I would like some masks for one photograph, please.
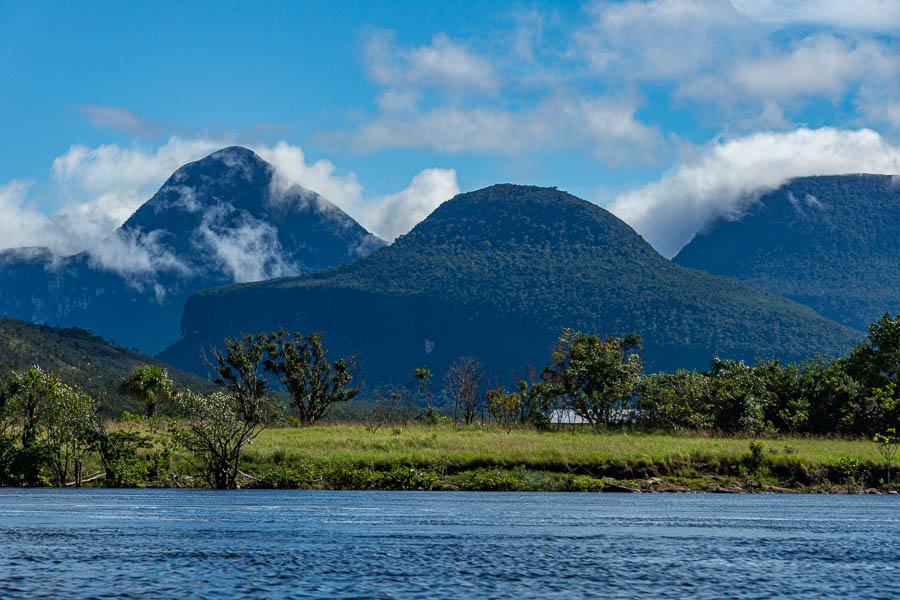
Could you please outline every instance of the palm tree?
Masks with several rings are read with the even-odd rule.
[[[122,389],[145,405],[147,417],[153,417],[155,413],[157,404],[161,401],[170,401],[173,393],[173,386],[166,370],[156,365],[146,365],[142,367],[136,367],[122,383]]]

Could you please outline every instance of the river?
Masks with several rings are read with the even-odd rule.
[[[472,598],[898,598],[900,568],[900,498],[892,496],[390,492],[135,490],[26,490],[0,488],[0,598]]]

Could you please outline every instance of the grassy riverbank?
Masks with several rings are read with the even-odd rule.
[[[244,482],[257,487],[372,489],[597,490],[611,484],[650,491],[832,491],[863,490],[879,486],[879,479],[886,479],[885,465],[871,442],[814,438],[760,439],[754,453],[750,439],[614,432],[597,434],[587,430],[542,432],[527,430],[506,431],[495,427],[416,426],[370,432],[361,426],[332,425],[309,428],[267,429],[247,450],[243,467],[260,480]],[[840,464],[842,457],[849,457],[858,463],[850,478]]]
[[[240,487],[291,489],[353,489],[527,491],[599,491],[622,487],[640,491],[753,492],[862,492],[874,489],[885,491],[886,467],[874,444],[863,440],[785,437],[769,439],[660,434],[621,431],[596,433],[589,429],[539,432],[533,429],[514,429],[509,433],[497,426],[418,425],[382,428],[373,432],[360,425],[334,424],[303,428],[287,427],[266,429],[246,448],[241,463]],[[133,485],[203,487],[203,480],[191,456],[172,450],[164,451],[163,437],[156,437],[155,449],[142,452]],[[103,471],[98,459],[92,456],[85,465],[86,475]],[[103,485],[102,476],[89,485]]]

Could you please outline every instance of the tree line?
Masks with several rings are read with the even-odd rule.
[[[528,425],[546,430],[562,414],[571,414],[598,431],[620,426],[669,431],[702,430],[741,435],[801,434],[861,436],[875,440],[891,458],[896,450],[900,405],[896,384],[900,373],[900,316],[888,313],[869,326],[867,339],[845,356],[831,360],[819,356],[797,365],[768,360],[752,364],[715,358],[709,370],[644,373],[640,336],[607,337],[564,329],[542,371],[515,378],[511,391],[496,383],[488,387],[486,372],[475,357],[460,357],[448,368],[436,393],[432,383],[432,371],[422,365],[413,369],[410,385],[376,391],[366,416],[370,431],[414,417],[429,423],[495,421],[507,430]],[[94,455],[102,465],[105,485],[124,486],[155,479],[161,485],[179,485],[174,456],[191,464],[211,488],[234,488],[241,475],[241,452],[269,425],[284,422],[284,409],[273,398],[278,389],[290,400],[288,422],[311,427],[326,417],[334,406],[355,399],[362,389],[354,355],[329,361],[321,333],[288,333],[284,330],[246,334],[211,349],[205,360],[220,391],[208,395],[175,388],[164,369],[151,364],[134,370],[120,386],[145,406],[145,417],[126,416],[118,423],[109,423],[100,416],[98,400],[36,366],[9,374],[0,393],[0,483],[15,485],[82,485],[85,456]]]
[[[212,349],[205,362],[213,372],[220,391],[208,395],[175,388],[165,369],[150,364],[136,369],[121,383],[122,389],[144,404],[145,416],[137,417],[126,413],[120,422],[109,423],[101,417],[99,401],[37,366],[10,373],[0,392],[0,485],[82,485],[82,468],[87,455],[93,453],[103,466],[104,484],[113,487],[136,485],[156,479],[160,485],[180,485],[178,472],[173,467],[173,454],[192,465],[210,487],[227,490],[236,486],[243,451],[264,428],[280,420],[282,409],[273,402],[271,382],[278,381],[290,397],[298,424],[311,425],[323,417],[334,403],[350,400],[360,391],[354,357],[329,361],[319,333],[291,334],[283,331],[254,334],[226,340],[223,349]],[[162,404],[170,414],[160,415],[158,410]]]

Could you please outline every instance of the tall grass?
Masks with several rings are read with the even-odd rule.
[[[489,426],[406,426],[399,431],[386,428],[371,432],[361,425],[323,425],[308,428],[278,428],[265,430],[247,450],[246,458],[249,462],[268,463],[276,453],[287,462],[306,461],[337,462],[381,468],[397,464],[425,466],[439,462],[453,469],[495,466],[510,467],[524,465],[529,468],[556,471],[603,464],[689,464],[739,461],[747,452],[751,439],[741,438],[619,432],[597,433],[587,430],[541,432],[525,429],[514,430],[508,434],[502,429]],[[810,438],[761,439],[767,457],[774,462],[786,460],[808,467],[834,465],[845,455],[857,457],[861,463],[881,463],[873,443],[862,441]]]

